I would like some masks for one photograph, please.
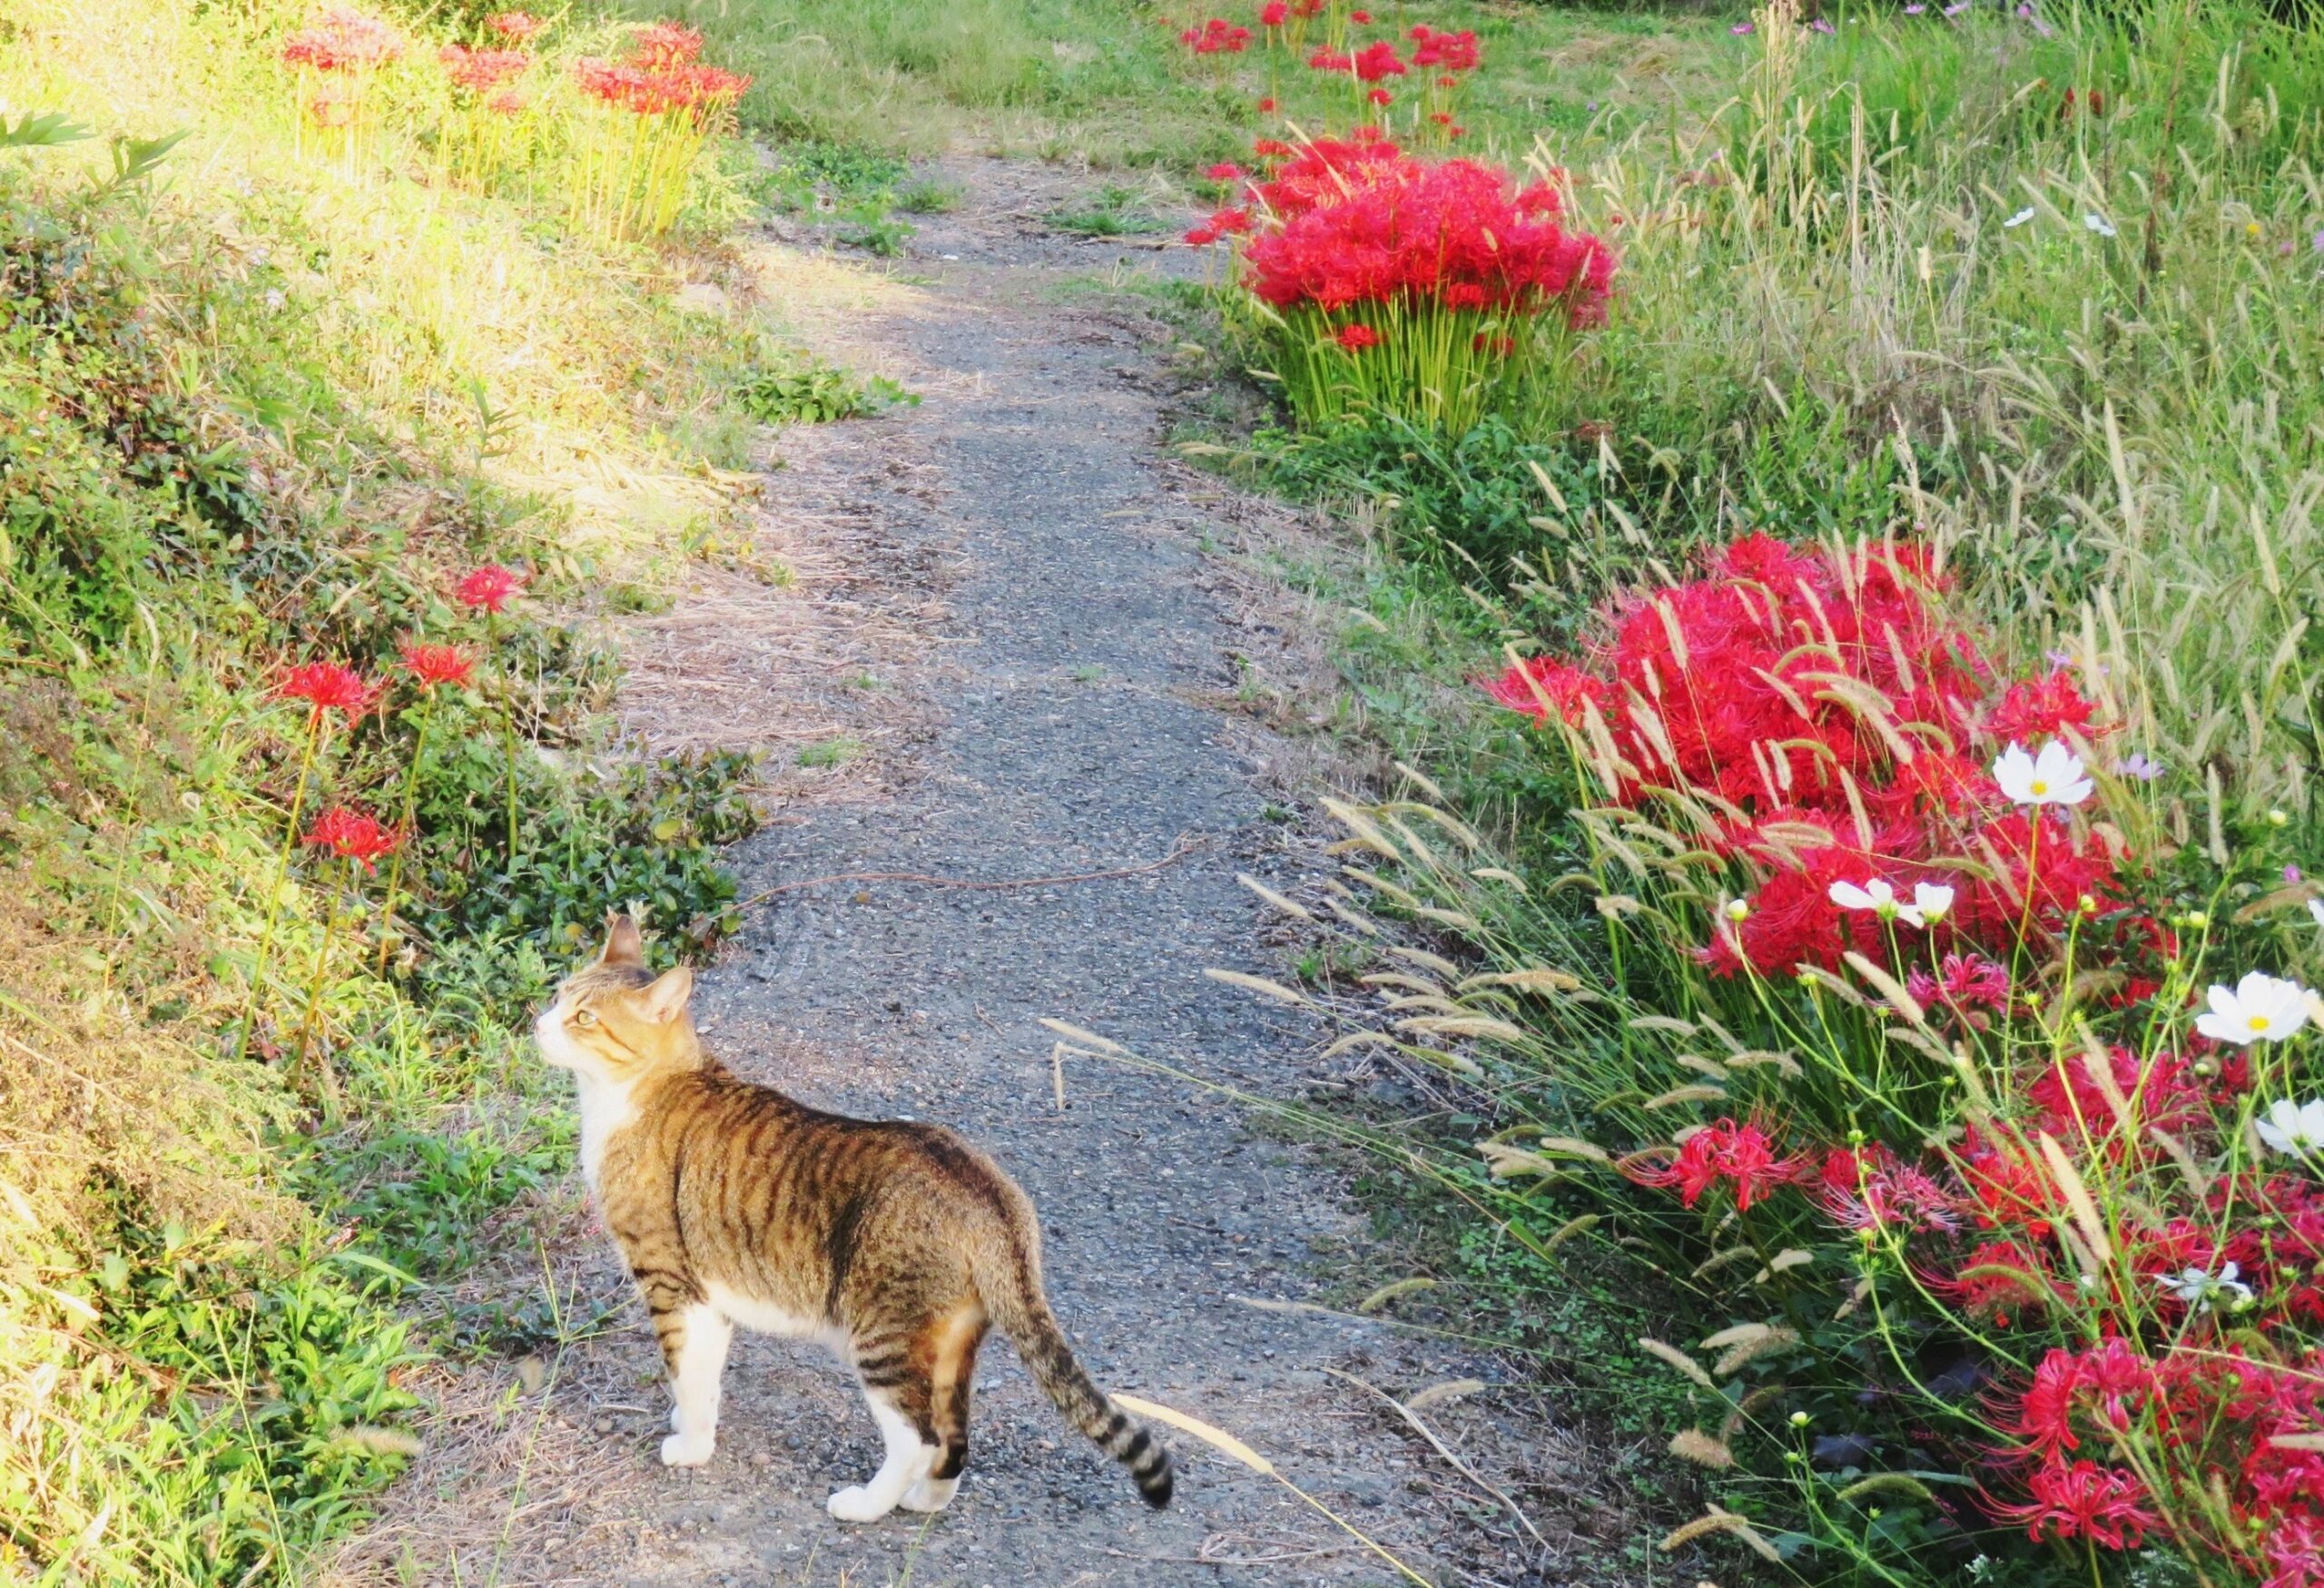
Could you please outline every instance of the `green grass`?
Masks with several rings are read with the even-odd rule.
[[[773,367],[714,232],[738,214],[732,152],[702,168],[678,239],[649,252],[569,233],[557,184],[514,173],[485,192],[435,181],[424,38],[358,170],[300,158],[277,45],[303,13],[289,3],[195,11],[138,0],[42,4],[0,26],[0,86],[14,133],[52,113],[94,135],[0,149],[0,912],[12,947],[0,960],[0,1136],[35,1146],[0,1174],[0,1418],[23,1434],[0,1445],[0,1579],[180,1584],[297,1581],[309,1553],[352,1525],[413,1448],[399,1374],[426,1349],[474,1350],[525,1326],[458,1314],[445,1289],[468,1265],[524,1231],[536,1187],[571,1162],[567,1113],[521,1037],[529,1015],[609,903],[648,900],[665,953],[703,952],[734,923],[715,847],[750,828],[738,757],[625,764],[601,715],[617,667],[572,616],[655,599],[683,559],[723,544],[735,501],[716,474],[747,461],[760,419],[736,396]],[[268,693],[286,664],[330,657],[380,676],[408,636],[461,643],[479,663],[475,682],[419,700],[408,685],[312,749],[306,717]],[[384,881],[284,842],[291,815],[345,802],[395,817],[413,815],[391,928]],[[488,625],[448,599],[454,576],[487,559],[526,570],[526,599]],[[809,387],[793,409],[868,401],[873,390],[784,357]]]
[[[772,133],[921,156],[956,148],[1045,159],[1087,159],[1106,169],[1157,168],[1182,182],[1212,162],[1247,156],[1251,138],[1279,131],[1279,121],[1318,130],[1343,118],[1344,90],[1294,65],[1272,79],[1256,54],[1222,68],[1198,63],[1177,41],[1177,30],[1214,13],[1114,0],[969,0],[964,5],[911,0],[869,8],[826,0],[685,0],[638,11],[682,15],[716,39],[716,51],[760,77],[742,106],[747,123]],[[1490,65],[1465,115],[1473,147],[1507,157],[1522,154],[1538,131],[1623,130],[1694,116],[1722,96],[1748,52],[1725,35],[1725,22],[1697,15],[1489,6],[1469,0],[1374,6],[1379,31],[1398,35],[1415,22],[1478,31]],[[1272,92],[1283,102],[1281,118],[1262,118],[1256,103]]]

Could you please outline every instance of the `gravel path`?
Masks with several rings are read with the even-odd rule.
[[[978,1140],[1023,1182],[1043,1212],[1053,1301],[1098,1381],[1181,1408],[1236,1432],[1315,1494],[1423,1567],[1445,1524],[1409,1447],[1362,1391],[1324,1370],[1346,1367],[1404,1393],[1472,1366],[1363,1324],[1255,1307],[1237,1297],[1298,1298],[1362,1258],[1362,1231],[1337,1175],[1184,1084],[1108,1062],[1072,1061],[1056,1108],[1049,1015],[1212,1076],[1282,1086],[1302,1038],[1201,971],[1253,963],[1256,902],[1233,879],[1275,842],[1225,717],[1198,702],[1233,686],[1221,615],[1199,581],[1201,508],[1158,470],[1157,401],[1134,331],[1059,284],[1123,253],[1025,232],[1010,221],[1039,198],[990,191],[1007,172],[964,165],[970,202],[914,242],[921,291],[842,328],[849,357],[928,393],[919,409],[826,431],[770,488],[869,517],[898,558],[939,568],[948,618],[931,634],[915,772],[887,798],[814,809],[734,853],[747,893],[837,873],[897,871],[984,881],[1099,872],[1182,857],[1127,878],[985,891],[862,881],[791,889],[759,907],[733,951],[704,977],[702,1009],[712,1046],[740,1070],[825,1108],[946,1121]],[[597,1499],[586,1560],[562,1563],[567,1579],[643,1583],[1068,1585],[1389,1581],[1395,1573],[1277,1484],[1175,1435],[1184,1470],[1176,1507],[1149,1514],[1121,1475],[1059,1420],[1005,1346],[989,1351],[979,1379],[968,1480],[948,1514],[844,1527],[824,1514],[823,1498],[876,1465],[875,1430],[837,1364],[810,1346],[738,1338],[717,1457],[699,1473],[665,1473],[649,1462],[662,1397],[645,1331],[621,1327],[577,1353],[565,1378],[636,1452]]]

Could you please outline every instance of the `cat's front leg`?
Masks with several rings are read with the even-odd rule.
[[[655,1325],[662,1342],[673,1396],[672,1434],[661,1445],[661,1460],[667,1466],[686,1467],[704,1465],[714,1453],[723,1376],[733,1331],[732,1321],[706,1303],[697,1302],[655,1311]]]

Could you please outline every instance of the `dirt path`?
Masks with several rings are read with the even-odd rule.
[[[1256,903],[1234,878],[1278,847],[1246,755],[1250,732],[1201,703],[1235,686],[1223,616],[1200,578],[1205,504],[1162,469],[1148,353],[1122,320],[1067,284],[1123,253],[1029,232],[1024,173],[972,166],[969,203],[914,241],[915,288],[881,293],[831,325],[842,356],[926,393],[920,408],[786,439],[769,508],[795,555],[843,530],[856,567],[893,568],[901,592],[846,587],[830,599],[881,603],[883,633],[919,629],[902,704],[831,683],[828,727],[862,717],[870,777],[851,799],[817,801],[733,853],[747,894],[782,886],[702,983],[708,1041],[735,1067],[824,1108],[949,1122],[992,1151],[1043,1209],[1055,1305],[1096,1378],[1226,1426],[1423,1571],[1446,1526],[1441,1488],[1456,1483],[1333,1367],[1406,1393],[1479,1366],[1369,1324],[1253,1307],[1244,1297],[1301,1299],[1360,1260],[1362,1232],[1339,1176],[1182,1084],[1111,1064],[1074,1062],[1057,1109],[1049,1015],[1216,1077],[1285,1090],[1309,1033],[1272,1025],[1252,999],[1204,979],[1205,966],[1252,964]],[[1395,1573],[1278,1485],[1179,1435],[1179,1504],[1150,1514],[1119,1472],[1061,1424],[1006,1347],[990,1350],[979,1377],[969,1478],[948,1514],[847,1527],[825,1514],[823,1498],[876,1465],[877,1435],[849,1378],[816,1348],[738,1337],[716,1458],[699,1473],[664,1472],[652,1459],[665,1406],[653,1348],[608,1249],[582,1245],[575,1301],[616,1308],[605,1333],[557,1362],[508,1505],[551,1512],[554,1539],[501,1546],[464,1581],[1042,1587],[1074,1584],[1385,1582]],[[684,715],[689,666],[715,678],[694,711],[749,725],[752,667],[811,652],[832,679],[880,664],[812,637],[752,637],[753,582],[735,577],[657,626],[639,660],[660,724],[677,740],[722,737]],[[1114,871],[1176,856],[1133,875],[1023,890],[803,880],[872,872],[987,881]]]

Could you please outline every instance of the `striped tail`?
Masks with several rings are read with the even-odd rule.
[[[978,1287],[993,1319],[1014,1344],[1029,1371],[1066,1419],[1128,1468],[1144,1500],[1157,1510],[1167,1506],[1173,1494],[1173,1465],[1168,1450],[1148,1429],[1117,1408],[1078,1364],[1039,1289],[1038,1279],[1012,1262],[1010,1271],[988,1286],[980,1275]]]

